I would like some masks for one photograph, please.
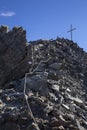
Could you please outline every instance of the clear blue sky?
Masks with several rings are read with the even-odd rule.
[[[77,28],[78,29],[73,32],[73,41],[78,43],[80,47],[85,48],[83,49],[87,51],[87,0],[0,0],[0,25],[5,24],[3,25],[7,25],[11,28],[16,25],[21,26],[23,26],[27,31],[27,40],[30,41],[40,39],[56,39],[57,35],[58,37],[62,37],[70,39],[70,34],[66,32],[70,29],[70,26],[72,23],[73,27]]]

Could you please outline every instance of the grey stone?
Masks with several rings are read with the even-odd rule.
[[[27,87],[34,91],[38,92],[43,95],[47,95],[49,91],[49,89],[47,85],[47,81],[44,79],[40,77],[42,76],[38,75],[36,75],[30,78],[27,78]]]
[[[40,130],[37,125],[38,124],[32,123],[32,125],[29,125],[26,130]]]
[[[62,63],[54,63],[52,64],[48,67],[52,67],[51,68],[56,70],[61,69],[62,65]]]
[[[85,130],[84,127],[81,126],[79,121],[76,119],[76,122],[79,130]]]
[[[59,92],[59,85],[54,84],[53,86],[52,84],[52,89],[58,92]]]

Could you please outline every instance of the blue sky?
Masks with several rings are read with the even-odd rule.
[[[30,41],[36,40],[39,39],[56,39],[57,37],[57,36],[62,38],[62,37],[70,39],[70,34],[66,32],[70,29],[70,25],[72,24],[77,30],[76,29],[73,33],[73,41],[78,43],[80,47],[84,48],[85,51],[87,51],[87,0],[0,0],[0,25],[7,25],[11,28],[16,25],[20,26],[24,26],[22,27],[27,30],[27,40]]]

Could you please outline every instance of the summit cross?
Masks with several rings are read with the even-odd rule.
[[[75,29],[76,31],[76,28],[73,28],[71,24],[70,29],[70,30],[66,32],[69,33],[70,31],[71,35],[71,41],[72,39],[72,33]]]

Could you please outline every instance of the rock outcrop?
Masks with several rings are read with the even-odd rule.
[[[4,64],[1,66],[0,75],[3,80],[2,75],[5,80],[3,81],[5,84],[6,78],[10,81],[6,85],[4,84],[0,90],[0,130],[9,130],[13,129],[18,130],[87,130],[87,53],[82,50],[77,44],[70,40],[57,38],[56,40],[42,40],[34,41],[30,42],[29,46],[27,46],[27,50],[26,52],[26,47],[25,43],[26,41],[22,34],[25,34],[22,28],[18,28],[12,30],[12,32],[7,32],[5,27],[4,30],[5,30],[0,37],[5,36],[2,41],[0,44],[3,49],[0,52],[0,57],[4,60],[2,60],[0,65]],[[6,77],[4,67],[14,70],[14,74],[6,70],[10,74],[6,73],[11,76],[11,79],[9,80],[9,77]],[[25,72],[28,72],[29,67],[30,72],[25,79],[23,76]],[[12,33],[12,37],[9,40],[10,42],[5,41],[4,39],[8,39],[9,35],[11,36]],[[9,44],[9,48],[3,51],[5,45],[6,45]],[[22,70],[25,64],[27,65],[24,67],[28,69]],[[15,35],[14,30],[17,34],[15,39],[14,37]],[[11,56],[9,51],[13,52]],[[11,50],[14,49],[14,52]],[[22,64],[19,63],[22,61]],[[22,74],[22,78],[20,78],[21,76]],[[16,78],[17,75],[17,80]],[[27,56],[26,53],[27,52]],[[6,86],[7,85],[7,89]]]
[[[26,39],[26,31],[21,27],[15,27],[11,30],[9,32],[8,27],[4,26],[1,26],[0,29],[0,85],[4,84],[5,82],[10,81],[13,79],[17,79],[15,78],[20,77],[25,74],[26,70],[28,70],[28,65],[26,61],[27,60],[26,58],[27,54]]]

